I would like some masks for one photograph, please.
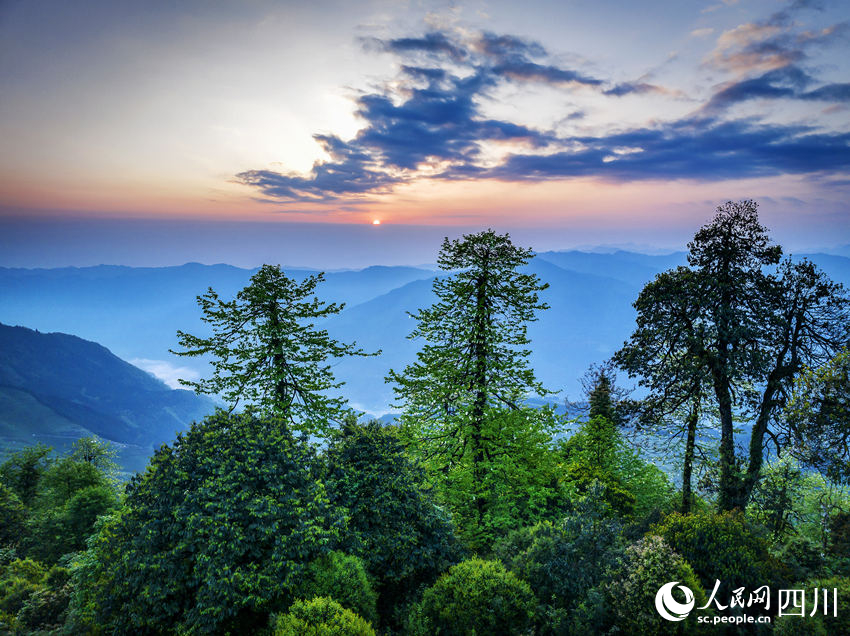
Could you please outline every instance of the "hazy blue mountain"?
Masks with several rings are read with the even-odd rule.
[[[145,268],[102,266],[83,268],[31,269],[0,268],[0,322],[48,331],[70,333],[101,343],[125,360],[143,359],[167,360],[176,365],[203,368],[199,361],[177,359],[167,353],[169,348],[177,347],[176,330],[180,329],[193,333],[204,333],[205,326],[201,321],[195,298],[212,286],[225,299],[233,297],[244,286],[255,271],[224,265],[205,265],[191,263],[179,267]],[[319,291],[325,300],[354,305],[383,294],[412,280],[433,276],[433,272],[409,267],[377,267],[361,270],[328,273]],[[300,269],[287,269],[287,274],[298,279],[316,271]]]
[[[46,270],[0,269],[0,322],[20,324],[46,331],[62,331],[102,343],[124,360],[147,359],[187,368],[172,375],[186,377],[185,372],[207,374],[206,364],[202,360],[173,357],[166,351],[176,346],[176,329],[201,334],[205,331],[194,297],[212,286],[225,298],[232,297],[248,280],[253,271],[222,265],[189,264],[179,267],[155,268],[101,267]],[[556,399],[579,398],[578,379],[591,363],[604,361],[623,343],[634,327],[633,303],[644,284],[660,272],[685,262],[684,253],[649,255],[619,250],[607,253],[567,252],[543,252],[531,261],[529,269],[551,285],[542,295],[551,306],[529,330],[532,341],[532,364],[548,388],[564,391]],[[355,341],[367,350],[384,350],[380,357],[339,361],[333,371],[347,383],[342,392],[356,405],[372,412],[385,412],[392,398],[392,390],[382,382],[390,367],[399,370],[412,361],[421,344],[407,339],[415,324],[407,314],[432,303],[431,284],[435,271],[408,267],[372,267],[361,270],[330,272],[318,292],[325,301],[347,303],[344,312],[324,322],[331,335],[343,341]],[[813,254],[807,255],[837,281],[850,284],[850,258],[833,255]],[[287,269],[287,274],[301,278],[311,271]]]
[[[578,379],[592,362],[605,360],[628,337],[634,317],[632,306],[634,287],[613,278],[564,270],[542,259],[534,259],[527,269],[551,285],[540,297],[551,306],[529,329],[532,345],[531,364],[548,389],[568,391],[554,398],[560,400],[567,395],[575,400],[578,396]],[[340,340],[356,340],[358,344],[370,351],[383,350],[381,355],[373,358],[342,360],[333,368],[337,376],[347,382],[343,390],[359,408],[380,412],[392,400],[392,388],[381,383],[389,368],[400,371],[413,360],[422,343],[407,338],[417,323],[406,313],[434,303],[430,280],[413,282],[363,304],[353,307],[330,319],[324,326]]]
[[[665,255],[650,255],[619,250],[608,253],[598,253],[578,251],[554,251],[538,253],[537,257],[565,269],[583,273],[607,276],[630,284],[639,288],[652,279],[661,272],[686,263],[686,254],[682,252]]]
[[[126,469],[140,470],[154,447],[173,438],[193,421],[203,417],[214,409],[213,401],[184,390],[173,390],[143,371],[119,358],[99,344],[61,333],[44,333],[21,327],[13,327],[0,324],[0,447],[9,448],[40,442],[62,449],[79,437],[95,434],[120,445]]]
[[[806,254],[794,255],[795,258],[807,258],[813,262],[835,281],[843,283],[845,287],[850,288],[850,258],[843,256],[815,253],[817,254]]]

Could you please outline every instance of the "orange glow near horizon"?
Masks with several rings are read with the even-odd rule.
[[[277,203],[256,199],[246,187],[232,183],[213,189],[208,183],[162,184],[156,188],[142,180],[99,184],[65,184],[67,188],[38,188],[35,183],[0,184],[7,216],[17,208],[20,215],[36,216],[75,216],[109,218],[174,218],[253,222],[257,221],[368,224],[377,226],[390,217],[395,225],[476,226],[482,224],[519,227],[627,227],[682,223],[695,212],[700,218],[726,199],[777,197],[810,198],[813,185],[801,177],[787,176],[724,182],[720,201],[716,183],[659,182],[615,183],[589,178],[533,183],[514,183],[498,181],[438,181],[420,180],[368,199],[317,203]]]

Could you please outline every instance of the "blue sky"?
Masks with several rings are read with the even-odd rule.
[[[161,264],[191,260],[243,262],[253,251],[244,243],[266,226],[302,265],[352,266],[374,251],[374,262],[423,261],[422,236],[490,226],[511,231],[547,248],[625,242],[678,248],[726,199],[755,198],[777,239],[796,249],[850,244],[850,61],[850,10],[841,1],[533,2],[183,2],[56,2],[7,0],[0,7],[0,130],[6,150],[0,159],[0,228],[21,238],[0,265],[61,263],[78,264],[83,257]],[[196,224],[217,248],[161,248],[178,223]],[[159,228],[145,244],[128,221]],[[76,234],[77,244],[57,247],[55,237]]]

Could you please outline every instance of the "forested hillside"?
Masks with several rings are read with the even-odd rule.
[[[759,221],[754,201],[728,202],[697,233],[684,260],[673,260],[639,291],[625,340],[609,356],[602,351],[583,380],[585,412],[573,420],[551,406],[554,396],[535,366],[533,328],[553,313],[567,332],[545,355],[562,356],[592,319],[604,333],[608,303],[634,283],[563,269],[490,229],[443,242],[436,261],[441,275],[410,281],[382,297],[429,298],[400,320],[382,312],[380,297],[347,311],[323,294],[324,274],[290,276],[277,265],[263,265],[235,292],[210,288],[195,300],[200,320],[176,331],[173,352],[180,359],[207,358],[209,371],[186,385],[226,405],[157,448],[145,469],[126,482],[116,479],[115,445],[94,436],[80,439],[64,452],[33,444],[13,453],[0,466],[0,628],[14,634],[238,634],[367,636],[377,634],[659,635],[672,633],[837,634],[850,632],[850,352],[850,295],[810,260],[786,258]],[[55,398],[26,393],[43,404],[121,406],[125,415],[170,392],[95,344],[66,336],[5,328],[2,380],[20,392],[39,384]],[[366,333],[412,347],[409,359],[382,373],[400,415],[392,425],[358,418],[337,376],[342,360],[381,361],[371,339],[353,340],[345,327],[383,315]],[[114,426],[126,436],[141,435],[145,425],[123,416]],[[593,318],[575,319],[562,311],[576,301],[591,305]],[[570,281],[596,294],[560,289],[546,277]]]
[[[152,452],[158,445],[171,439],[193,421],[201,419],[216,408],[211,400],[184,390],[173,390],[143,371],[118,358],[101,345],[62,333],[41,333],[30,329],[0,325],[0,445],[4,453],[11,449],[39,442],[64,451],[78,438],[96,435],[119,446],[122,466],[131,471],[142,470]]]

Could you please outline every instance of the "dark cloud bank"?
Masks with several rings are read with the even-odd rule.
[[[648,179],[682,179],[711,180],[791,174],[840,173],[850,168],[850,133],[826,133],[811,126],[770,124],[755,118],[731,118],[731,106],[754,99],[787,99],[834,104],[850,101],[850,83],[822,83],[804,68],[808,48],[847,38],[847,24],[839,24],[817,33],[801,31],[790,15],[810,4],[797,2],[763,21],[740,26],[728,39],[730,43],[707,58],[705,64],[736,72],[736,78],[717,87],[713,95],[692,114],[679,120],[595,136],[569,137],[483,116],[479,103],[501,85],[543,84],[569,91],[592,91],[610,100],[632,94],[670,93],[663,88],[643,81],[616,83],[555,62],[540,44],[513,36],[483,33],[472,36],[435,30],[418,37],[364,40],[367,49],[396,56],[400,62],[400,75],[393,91],[367,93],[356,98],[357,114],[367,125],[350,141],[331,135],[314,136],[331,159],[316,163],[307,177],[261,169],[242,172],[236,178],[274,201],[322,202],[386,192],[394,186],[421,177],[425,168],[431,178],[450,180],[475,178],[514,181],[538,181],[583,176],[594,176],[621,181]],[[482,144],[486,142],[514,142],[513,149],[497,166],[484,161]]]

